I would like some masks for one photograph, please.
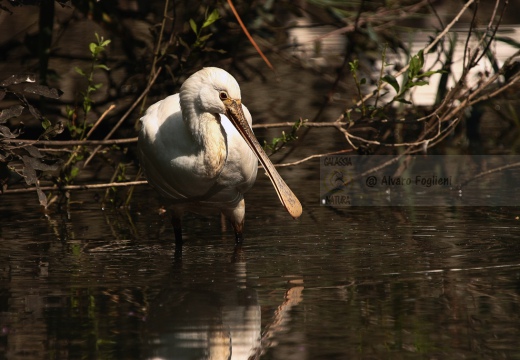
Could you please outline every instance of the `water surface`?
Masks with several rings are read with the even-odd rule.
[[[185,220],[185,244],[182,257],[174,257],[173,231],[166,216],[159,214],[155,193],[148,187],[138,188],[131,210],[103,210],[92,192],[74,193],[74,203],[46,215],[38,209],[36,195],[4,196],[0,199],[2,221],[0,227],[0,352],[3,358],[116,358],[134,359],[157,358],[181,359],[185,358],[238,359],[251,356],[266,359],[427,358],[520,358],[520,224],[518,207],[357,207],[341,209],[320,206],[318,183],[301,181],[293,188],[304,204],[304,214],[296,222],[282,209],[266,176],[260,174],[257,184],[247,195],[245,242],[242,249],[235,249],[231,228],[222,229],[220,217],[187,216]],[[294,170],[282,170],[282,176],[304,179],[311,174]]]

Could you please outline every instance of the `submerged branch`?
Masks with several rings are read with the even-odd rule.
[[[459,189],[461,189],[470,183],[480,178],[494,173],[501,172],[505,170],[513,168],[520,167],[520,162],[515,162],[517,163],[508,164],[495,168],[485,171],[481,172],[477,174],[473,177],[465,181],[459,185]]]

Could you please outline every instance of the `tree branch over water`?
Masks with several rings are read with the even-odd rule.
[[[188,75],[203,66],[227,66],[247,79],[250,58],[263,55],[252,36],[273,54],[306,71],[317,73],[331,85],[327,94],[308,94],[310,99],[324,95],[317,114],[291,122],[279,122],[253,125],[253,129],[280,130],[281,136],[265,140],[265,149],[272,154],[288,148],[279,167],[297,166],[317,158],[360,151],[373,154],[388,153],[403,155],[429,151],[467,129],[470,115],[481,107],[493,108],[496,101],[509,101],[514,95],[520,79],[518,68],[520,42],[501,35],[499,29],[507,12],[508,1],[496,0],[485,14],[479,13],[484,5],[472,0],[465,2],[445,26],[434,2],[423,0],[393,8],[370,4],[335,3],[337,10],[329,23],[317,21],[307,26],[335,25],[324,33],[291,43],[276,44],[262,30],[286,32],[299,26],[291,23],[284,27],[267,27],[262,13],[277,10],[276,4],[257,13],[254,5],[246,3],[237,4],[241,17],[230,0],[231,8],[213,9],[167,1],[154,17],[142,63],[134,63],[121,85],[112,76],[128,64],[111,55],[110,42],[121,42],[118,33],[110,33],[110,40],[96,34],[96,41],[90,44],[91,59],[86,55],[77,56],[86,65],[75,70],[88,83],[86,90],[78,93],[73,103],[59,103],[61,93],[55,88],[32,84],[38,79],[27,74],[13,75],[0,83],[0,183],[5,195],[37,190],[42,205],[46,204],[44,192],[123,187],[143,184],[134,159],[135,129],[128,121],[137,106],[175,92]],[[440,27],[417,54],[401,39],[395,39],[398,22],[420,13],[424,15],[429,6]],[[348,46],[337,54],[339,61],[332,70],[325,67],[310,68],[304,59],[291,55],[290,48],[298,49],[313,44],[316,58],[325,59],[324,43],[343,35]],[[307,144],[307,135],[319,138],[325,129],[336,129],[344,140],[310,152],[295,158],[292,150]],[[433,76],[440,76],[436,102],[431,106],[417,106],[414,102],[413,92],[427,84]],[[16,128],[10,122],[21,124],[25,108],[45,131],[22,140],[23,127]],[[48,119],[27,93],[51,99],[55,118]],[[82,185],[89,176],[79,177],[86,167],[86,173],[98,173],[99,167],[110,168],[102,175],[107,178],[104,183]],[[499,61],[494,52],[498,44],[506,44],[516,49],[504,60]],[[243,42],[258,49],[247,56],[235,47],[243,32],[249,37]],[[453,53],[457,46],[464,46],[462,60],[454,65]],[[98,102],[93,100],[101,88],[111,95]],[[340,114],[330,115],[329,104],[341,104]],[[29,180],[29,188],[17,189],[19,179]],[[456,25],[470,18],[470,26],[463,31]],[[486,16],[483,29],[478,27],[478,18]],[[187,19],[180,19],[175,11],[181,8]],[[511,109],[510,123],[514,126],[516,115]],[[94,75],[105,76],[104,83],[99,83]],[[230,39],[220,37],[219,33],[230,33]],[[373,57],[374,49],[381,53],[379,59]],[[377,44],[372,49],[363,42]],[[457,43],[460,33],[466,37]],[[246,29],[244,23],[256,24]],[[80,127],[78,116],[85,120]],[[59,133],[64,140],[56,140]],[[459,74],[454,68],[460,65]],[[491,65],[480,66],[485,61]]]

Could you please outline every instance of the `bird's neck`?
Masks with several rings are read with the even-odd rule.
[[[212,178],[217,177],[220,173],[224,165],[227,155],[226,141],[224,135],[224,131],[220,122],[220,117],[218,114],[204,113],[198,113],[194,112],[191,116],[186,116],[184,120],[192,135],[197,148],[196,150],[199,164],[201,165],[199,169],[203,172],[203,175]]]

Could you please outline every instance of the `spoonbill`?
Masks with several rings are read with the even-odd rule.
[[[170,204],[176,245],[182,246],[182,234],[181,217],[185,211],[203,214],[213,210],[219,210],[230,221],[235,233],[235,240],[238,245],[243,241],[243,231],[245,211],[244,193],[252,187],[257,175],[258,159],[263,166],[275,189],[282,204],[293,218],[298,218],[303,211],[300,202],[281,177],[253,134],[251,127],[252,119],[250,112],[241,102],[240,88],[234,77],[224,70],[213,66],[197,71],[184,82],[178,94],[172,95],[150,106],[141,120],[142,125],[139,136],[138,147],[142,167],[149,182]]]

